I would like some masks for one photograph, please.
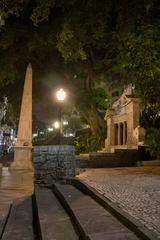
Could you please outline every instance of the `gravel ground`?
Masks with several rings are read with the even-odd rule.
[[[122,209],[144,224],[150,230],[155,232],[160,239],[160,167],[138,167],[136,168],[132,168],[96,169],[86,169],[86,171],[81,173],[78,177],[85,182],[116,204]]]

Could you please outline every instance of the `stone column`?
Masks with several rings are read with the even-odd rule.
[[[114,124],[114,145],[118,145],[118,124]]]
[[[121,131],[120,127],[120,123],[118,123],[118,145],[121,145],[121,135],[120,131]]]
[[[33,169],[32,158],[32,68],[30,63],[27,68],[24,85],[23,95],[22,99],[20,116],[18,129],[17,142],[14,149],[14,160],[11,166],[12,169]]]
[[[107,139],[105,141],[105,151],[106,151],[110,152],[111,148],[114,144],[114,123],[113,119],[114,111],[113,109],[110,109],[106,112],[105,119],[107,122]]]
[[[123,122],[123,145],[126,145],[126,124],[127,123]]]

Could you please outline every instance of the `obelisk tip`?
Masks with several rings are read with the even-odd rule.
[[[32,70],[32,66],[30,62],[27,67],[27,68],[31,68]]]

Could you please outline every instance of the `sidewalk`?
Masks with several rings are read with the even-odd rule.
[[[14,200],[23,199],[23,198],[31,195],[33,191],[33,173],[31,172],[26,171],[22,170],[14,171],[16,170],[11,170],[7,167],[3,167],[2,170],[2,175],[0,175],[0,215],[3,213],[4,209],[9,207],[13,202]]]
[[[107,198],[114,202],[122,209],[138,220],[142,223],[149,229],[155,232],[160,239],[160,167],[138,167],[134,168],[126,168],[88,169],[84,172],[77,176],[103,195]]]

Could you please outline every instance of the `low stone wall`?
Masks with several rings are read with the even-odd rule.
[[[141,166],[160,166],[160,160],[153,160],[149,161],[143,161],[141,162]]]
[[[33,160],[35,168],[35,183],[41,185],[45,185],[49,186],[53,184],[56,180],[61,179],[65,177],[74,177],[75,175],[75,150],[73,146],[69,145],[50,145],[48,146],[35,146],[34,149],[33,156]]]
[[[119,150],[121,151],[117,151],[114,153],[108,153],[94,152],[89,154],[89,157],[86,157],[76,156],[76,168],[98,168],[117,167],[123,167],[136,166],[138,161],[140,160],[139,152],[135,150],[124,150],[126,151]]]
[[[75,161],[76,159],[76,168],[88,168],[90,160],[90,158],[88,157],[78,156],[77,154]]]

